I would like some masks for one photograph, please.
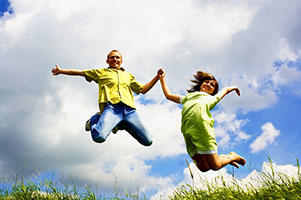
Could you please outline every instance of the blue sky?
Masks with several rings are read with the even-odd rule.
[[[163,67],[166,72],[166,81],[172,92],[185,95],[185,90],[190,86],[189,80],[197,70],[207,71],[215,75],[221,86],[237,85],[241,91],[240,98],[234,94],[227,95],[212,112],[215,122],[216,134],[219,147],[219,153],[224,154],[234,151],[248,159],[246,166],[234,170],[235,177],[241,180],[250,180],[254,170],[262,170],[269,156],[280,170],[289,169],[296,169],[296,158],[300,159],[301,147],[299,137],[300,133],[301,77],[301,43],[300,39],[301,25],[299,18],[301,4],[298,0],[292,1],[245,1],[239,0],[227,1],[217,0],[211,1],[181,0],[151,1],[132,0],[128,1],[84,0],[55,0],[46,2],[34,0],[8,2],[0,0],[0,121],[0,170],[1,178],[23,170],[29,178],[38,171],[46,175],[54,171],[67,177],[71,175],[74,182],[95,184],[107,193],[114,191],[115,176],[121,188],[137,185],[153,199],[161,195],[165,195],[181,184],[191,183],[185,159],[188,161],[194,173],[204,178],[211,179],[219,175],[230,177],[234,169],[230,166],[216,172],[199,173],[186,152],[183,137],[180,132],[181,106],[165,100],[159,84],[145,95],[135,96],[135,102],[139,115],[153,137],[153,146],[143,147],[124,131],[112,134],[104,144],[96,144],[84,130],[84,122],[97,111],[97,85],[90,83],[79,77],[53,76],[50,69],[57,63],[63,68],[84,69],[106,67],[105,59],[108,52],[113,49],[118,49],[123,55],[123,66],[134,75],[139,82],[146,83],[155,76],[157,69]]]
[[[13,10],[9,9],[9,5],[10,5],[9,1],[5,0],[0,0],[0,16],[2,17],[5,12],[9,12],[11,15],[12,11]]]

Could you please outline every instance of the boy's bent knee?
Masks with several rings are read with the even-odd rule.
[[[146,140],[138,140],[138,142],[144,146],[151,146],[153,142],[152,140],[148,139]]]
[[[102,143],[107,139],[105,138],[100,134],[99,134],[97,130],[93,129],[91,131],[92,138],[94,142],[98,143]]]
[[[104,138],[100,137],[92,137],[93,141],[97,143],[102,143],[106,140]]]
[[[146,146],[151,146],[153,142],[151,141],[146,141],[148,142],[144,142],[143,145]]]

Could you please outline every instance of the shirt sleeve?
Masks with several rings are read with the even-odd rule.
[[[134,93],[135,92],[136,94],[140,94],[142,92],[144,85],[136,81],[135,77],[131,74],[131,80],[130,87]]]
[[[98,82],[98,77],[100,76],[100,72],[98,70],[92,69],[88,69],[90,70],[83,70],[83,74],[85,78],[88,82],[95,81],[97,84]]]
[[[216,96],[211,96],[210,101],[209,99],[208,103],[210,110],[213,109],[220,100],[220,98]]]
[[[185,97],[186,96],[180,95],[180,104],[183,104],[183,100]]]

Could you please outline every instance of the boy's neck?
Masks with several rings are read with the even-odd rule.
[[[122,67],[118,68],[115,68],[110,66],[107,68],[112,69],[124,71],[126,70]]]

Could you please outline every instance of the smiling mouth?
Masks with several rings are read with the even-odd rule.
[[[207,85],[205,85],[205,88],[209,90],[211,90],[211,87]]]

